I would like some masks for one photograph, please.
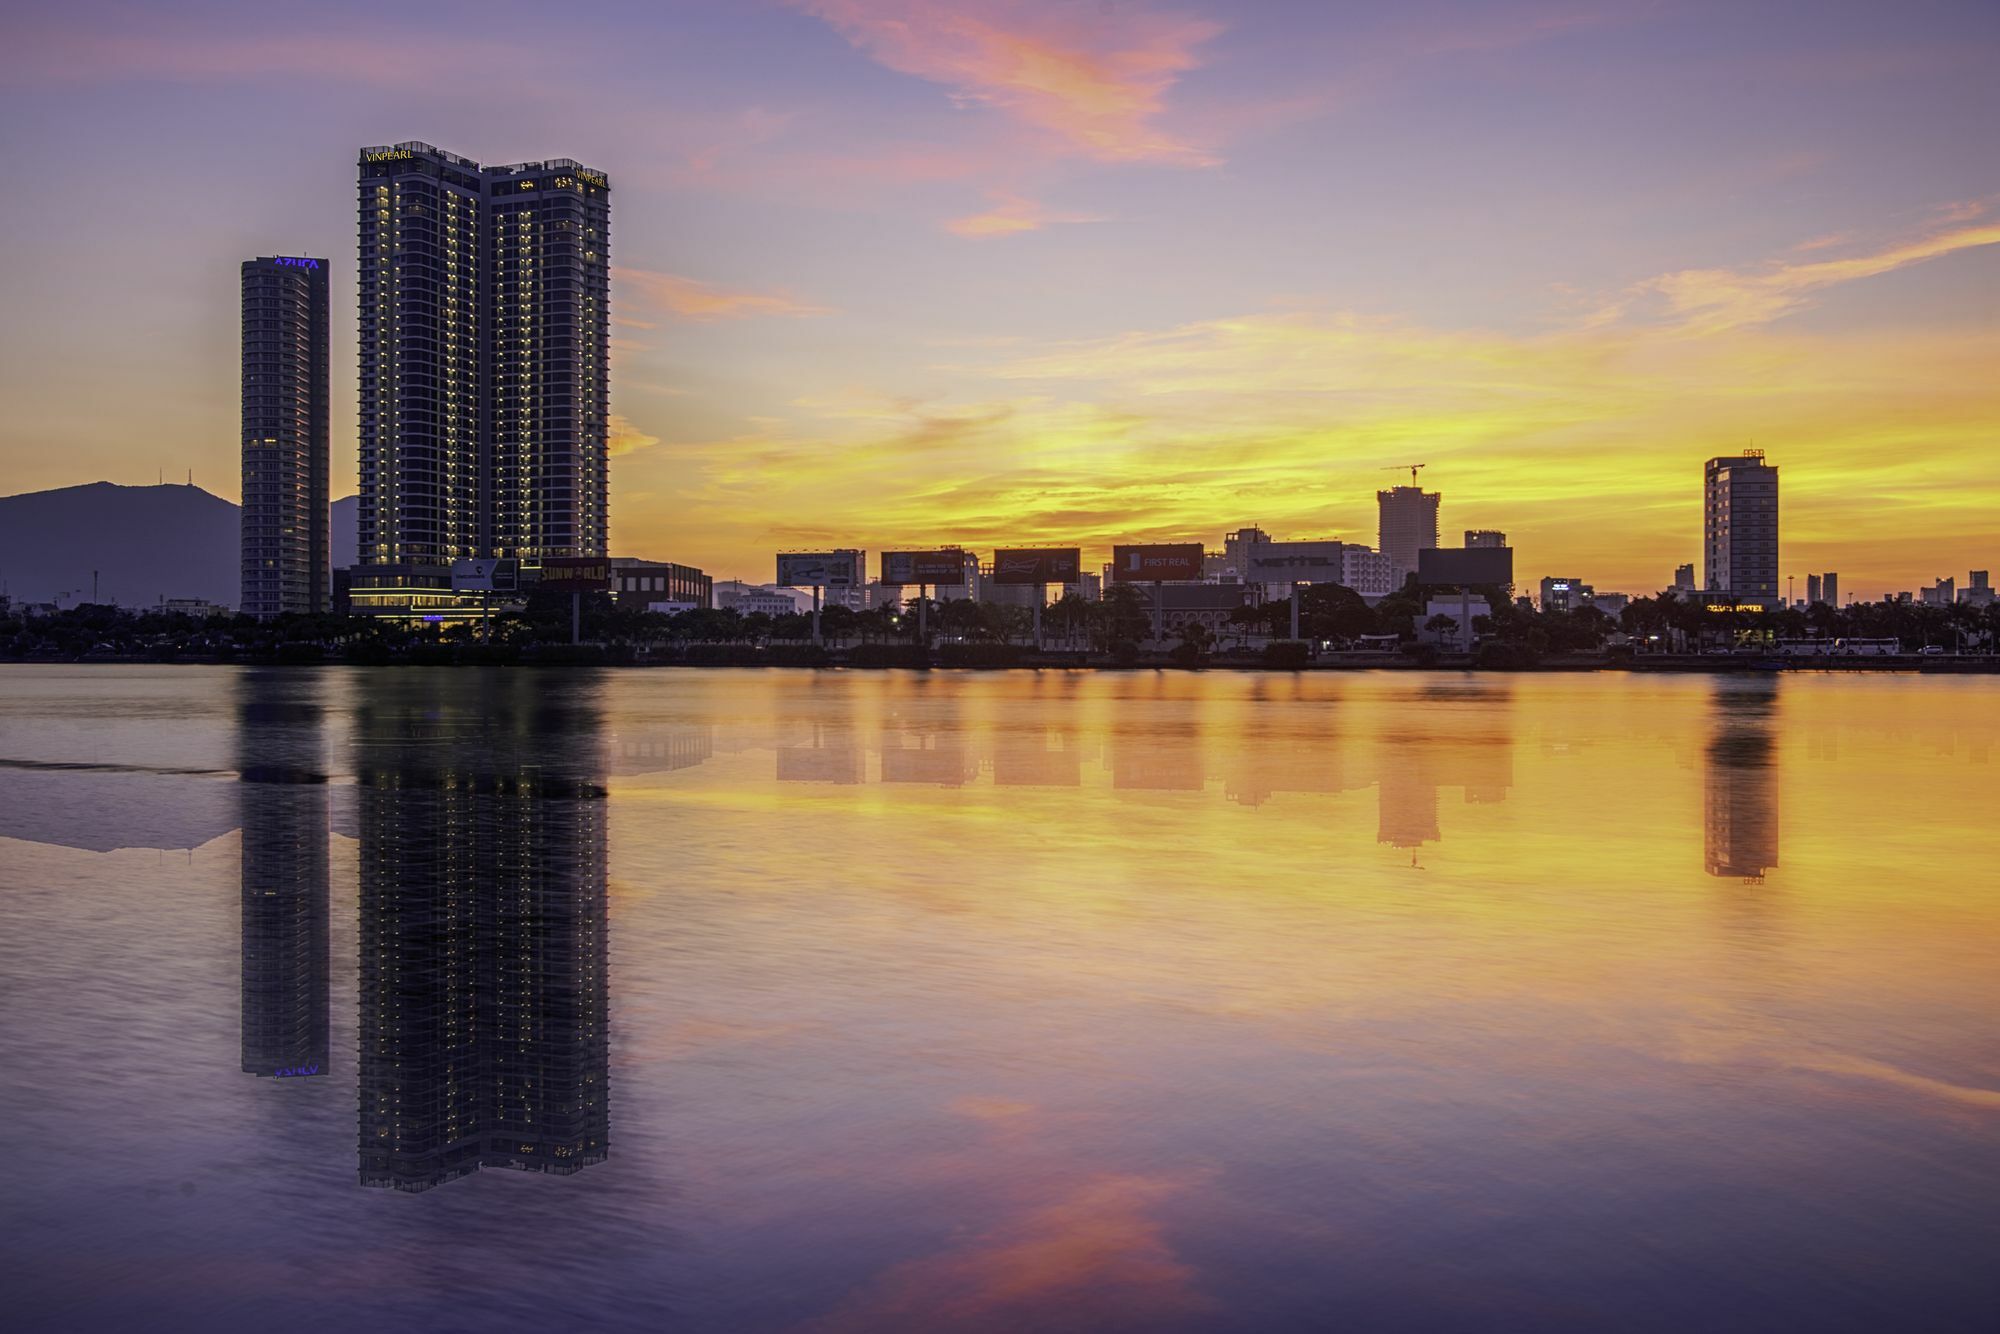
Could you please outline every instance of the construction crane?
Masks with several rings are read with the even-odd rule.
[[[1411,485],[1414,489],[1418,484],[1418,472],[1429,465],[1425,463],[1416,463],[1418,464],[1398,465],[1381,470],[1400,472],[1407,468],[1411,475]]]

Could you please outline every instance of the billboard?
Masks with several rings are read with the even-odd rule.
[[[1003,585],[1037,585],[1078,583],[1081,576],[1080,548],[1000,549],[995,551],[993,566],[993,582]]]
[[[1477,548],[1432,548],[1419,550],[1418,581],[1422,586],[1468,586],[1511,585],[1513,581],[1513,553],[1510,547],[1481,547]]]
[[[1327,541],[1274,542],[1262,543],[1248,548],[1241,576],[1244,582],[1254,584],[1302,583],[1342,583],[1345,558],[1343,543]]]
[[[1204,547],[1198,543],[1186,543],[1114,546],[1112,576],[1114,582],[1191,582],[1203,579]]]
[[[544,590],[559,592],[585,592],[608,591],[612,586],[613,579],[610,560],[604,557],[548,557],[543,560],[539,587]]]
[[[515,591],[518,585],[518,562],[511,558],[475,558],[454,560],[452,567],[452,587],[455,592],[471,592]]]
[[[966,558],[963,550],[954,548],[926,551],[884,551],[881,556],[881,582],[885,585],[950,585],[964,583]]]
[[[842,549],[828,552],[781,552],[776,557],[776,584],[789,587],[858,587],[865,583],[861,550]]]

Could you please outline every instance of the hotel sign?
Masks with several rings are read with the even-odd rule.
[[[370,163],[409,160],[414,160],[415,156],[414,151],[402,149],[367,151],[363,152],[363,161]]]
[[[315,269],[320,268],[321,262],[318,258],[300,257],[274,257],[273,262],[276,266]]]

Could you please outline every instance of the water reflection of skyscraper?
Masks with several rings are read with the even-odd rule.
[[[320,679],[317,674],[250,670],[237,681],[237,787],[241,828],[241,1068],[262,1077],[319,1076],[329,1071],[329,814],[321,726]]]
[[[608,985],[606,943],[607,826],[594,681],[586,677],[454,672],[371,675],[358,690],[355,738],[359,837],[360,1176],[363,1185],[421,1191],[488,1165],[569,1174],[608,1155]]]
[[[1720,676],[1713,679],[1709,737],[1706,745],[1703,820],[1705,865],[1709,875],[1757,880],[1778,864],[1779,826],[1775,732],[1779,710],[1779,682],[1776,676],[1742,679]]]
[[[1388,731],[1378,739],[1379,808],[1377,842],[1410,850],[1442,839],[1438,810],[1440,787],[1460,787],[1466,804],[1503,803],[1513,784],[1514,739],[1511,685],[1479,682],[1427,688],[1423,728]]]

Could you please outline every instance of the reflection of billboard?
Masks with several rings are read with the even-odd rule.
[[[452,568],[452,589],[458,592],[514,591],[517,587],[518,561],[508,558],[455,559]]]
[[[1114,582],[1197,582],[1203,577],[1204,549],[1200,543],[1176,543],[1172,544],[1120,545],[1114,547],[1112,573]]]
[[[881,582],[886,585],[950,585],[964,583],[965,553],[959,549],[943,549],[931,551],[894,551],[881,553]]]
[[[543,559],[540,586],[544,590],[559,592],[583,592],[608,591],[612,585],[612,572],[609,559],[601,557],[551,557]]]
[[[863,584],[862,552],[853,548],[826,552],[795,552],[777,553],[776,583],[782,586],[795,587],[855,587]]]
[[[1486,548],[1433,548],[1419,550],[1418,580],[1422,585],[1455,586],[1510,585],[1513,581],[1512,549],[1508,547]]]
[[[1080,581],[1080,548],[1043,548],[1039,549],[999,549],[994,553],[993,582],[1004,585],[1036,585],[1076,583]]]

